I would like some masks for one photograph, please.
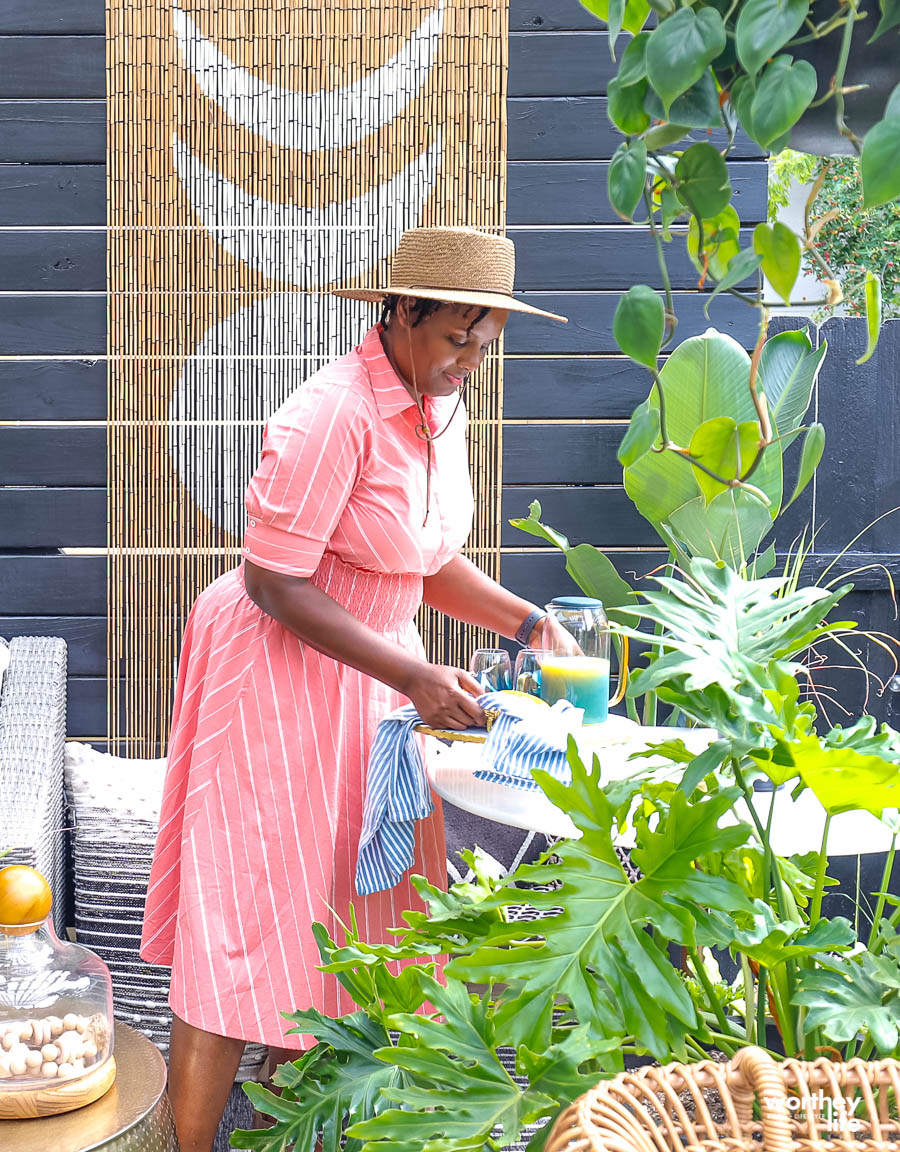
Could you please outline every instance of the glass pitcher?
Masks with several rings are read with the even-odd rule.
[[[628,640],[622,636],[622,653],[618,689],[610,701],[610,631],[608,618],[599,599],[576,596],[556,597],[544,608],[574,639],[581,653],[574,655],[546,646],[540,658],[540,696],[550,704],[564,698],[584,711],[584,724],[599,724],[607,719],[609,706],[619,703],[623,699],[627,683]]]

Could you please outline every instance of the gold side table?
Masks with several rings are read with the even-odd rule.
[[[0,1152],[91,1152],[100,1148],[105,1152],[178,1152],[173,1119],[166,1092],[166,1066],[158,1049],[140,1033],[116,1021],[114,1053],[117,1066],[116,1081],[108,1092],[97,1101],[82,1108],[54,1116],[23,1120],[0,1120]]]

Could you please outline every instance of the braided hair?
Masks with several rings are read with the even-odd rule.
[[[447,302],[418,297],[414,297],[411,312],[413,318],[411,327],[416,327],[441,308],[447,306]],[[401,296],[397,294],[390,294],[383,299],[380,321],[382,327],[387,328],[392,317],[396,312]],[[467,333],[489,313],[490,308],[483,306],[477,309],[477,314],[467,326]],[[477,307],[473,305],[468,309]]]

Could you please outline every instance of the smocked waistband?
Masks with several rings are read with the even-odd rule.
[[[412,621],[421,603],[423,591],[423,583],[421,575],[405,574],[388,574],[359,569],[345,563],[336,554],[325,552],[311,581],[363,623],[377,631],[395,631]]]

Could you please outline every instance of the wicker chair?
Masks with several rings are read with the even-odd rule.
[[[60,933],[68,921],[69,904],[65,859],[65,812],[63,788],[63,769],[66,717],[66,682],[67,652],[65,642],[60,638],[20,637],[9,642],[9,665],[3,677],[0,692],[0,850],[11,849],[1,862],[26,864],[38,869],[48,878],[54,893],[54,923]]]
[[[603,1082],[577,1100],[559,1116],[546,1143],[546,1152],[682,1152],[738,1152],[756,1148],[770,1152],[889,1152],[900,1148],[900,1061],[891,1059],[868,1063],[858,1060],[843,1064],[822,1058],[810,1063],[790,1059],[779,1063],[763,1050],[751,1047],[741,1050],[728,1065],[710,1061],[689,1065],[650,1066]],[[837,1105],[849,1098],[851,1105]]]

